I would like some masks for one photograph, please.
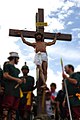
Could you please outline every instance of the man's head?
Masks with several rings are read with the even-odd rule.
[[[53,91],[54,92],[56,88],[56,83],[51,83],[50,86],[51,91]]]
[[[25,75],[26,76],[29,72],[29,68],[26,64],[26,61],[24,66],[22,66],[21,70],[24,76]]]
[[[63,68],[65,68],[65,72],[68,74],[70,74],[74,72],[74,66],[70,64],[67,65]]]
[[[46,100],[50,100],[51,98],[51,94],[50,90],[46,90],[46,92],[45,90]]]
[[[9,53],[10,55],[8,58],[11,62],[14,58],[14,63],[17,64],[18,62],[19,56],[17,52],[11,52]]]
[[[43,41],[43,34],[39,32],[38,31],[35,35],[36,42],[37,41]]]

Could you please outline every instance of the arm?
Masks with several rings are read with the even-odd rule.
[[[56,43],[57,37],[59,34],[60,33],[56,33],[54,38],[52,42],[46,42],[46,46],[50,46]]]
[[[22,80],[18,78],[14,77],[12,77],[12,76],[7,73],[9,72],[5,72],[4,74],[3,72],[3,77],[7,79],[17,81],[20,85],[22,82]]]
[[[56,102],[57,106],[57,109],[60,114],[60,102],[58,101]]]
[[[64,79],[66,79],[71,83],[76,85],[77,84],[77,80],[73,78],[68,77],[63,71],[62,75]]]
[[[35,47],[35,43],[31,43],[25,40],[22,34],[21,33],[21,38],[23,42],[24,43],[28,45],[29,46]]]

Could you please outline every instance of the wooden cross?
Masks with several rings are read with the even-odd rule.
[[[38,25],[36,27],[36,31],[21,30],[17,29],[9,29],[9,36],[20,37],[21,37],[18,33],[22,32],[23,36],[29,38],[34,38],[35,37],[35,33],[37,32],[41,32],[43,35],[45,40],[46,39],[54,39],[55,35],[55,33],[44,32],[44,23],[45,25],[44,20],[44,9],[38,9],[38,13],[36,13],[36,25],[38,22]],[[71,41],[72,37],[71,34],[62,34],[61,32],[60,36],[58,36],[57,40],[67,41]],[[42,111],[41,106],[42,100],[42,96],[39,94],[37,94],[37,95],[39,99],[38,103],[39,101],[38,106],[38,113],[39,115]],[[39,91],[41,91],[40,89]],[[38,90],[38,87],[37,88]]]
[[[36,26],[36,31],[20,30],[16,29],[9,29],[9,36],[19,37],[21,36],[17,33],[20,32],[18,33],[22,32],[23,36],[29,38],[34,38],[34,36],[36,32],[40,32],[43,33],[44,37],[44,39],[53,39],[55,35],[55,33],[44,32],[44,25],[42,26]],[[44,9],[38,9],[38,13],[36,13],[36,23],[39,22],[44,23]],[[67,41],[71,41],[72,39],[72,38],[71,34],[63,34],[61,33],[59,37],[58,36],[57,40]]]

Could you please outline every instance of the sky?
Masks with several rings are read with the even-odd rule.
[[[15,37],[9,36],[9,29],[29,30],[34,31],[36,30],[35,21],[35,16],[37,11],[38,13],[38,8],[44,9],[44,22],[48,22],[48,26],[45,26],[44,29],[45,32],[49,32],[53,33],[60,32],[64,34],[71,34],[72,36],[72,40],[70,41],[61,41],[57,40],[56,44],[51,46],[47,47],[48,59],[48,73],[47,86],[50,87],[51,82],[55,82],[57,86],[57,91],[62,88],[61,87],[62,75],[62,71],[60,61],[61,57],[63,61],[63,65],[70,64],[74,65],[75,69],[75,71],[80,71],[80,0],[28,0],[0,0],[0,62],[1,68],[3,68],[3,64],[7,59],[9,55],[9,52],[13,52],[11,51],[18,52],[18,53],[20,57],[18,65],[15,67],[18,67],[20,70],[26,60],[27,64],[28,65],[30,70],[29,75],[32,75],[35,79],[36,82],[36,67],[33,61],[34,59],[34,49],[31,47],[26,45],[22,42],[20,37]],[[36,40],[33,38],[24,38],[28,41],[34,42]],[[49,40],[45,40],[46,42],[51,41]]]

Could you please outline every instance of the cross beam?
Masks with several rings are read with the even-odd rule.
[[[44,39],[53,39],[55,35],[55,33],[44,32],[44,26],[36,26],[36,31],[20,30],[16,29],[9,29],[9,36],[20,37],[20,34],[19,36],[18,32],[22,32],[23,36],[26,37],[30,38],[34,38],[34,36],[36,32],[40,32],[43,33],[44,37]],[[38,13],[36,13],[36,22],[43,22],[44,24],[44,10],[42,9],[38,9]],[[71,41],[72,39],[72,38],[71,34],[65,34],[61,33],[60,36],[58,36],[57,40],[67,41]]]
[[[34,36],[36,32],[36,31],[20,30],[16,29],[9,29],[9,36],[20,37],[22,37],[17,33],[22,32],[23,36],[29,38],[34,38]],[[58,36],[57,40],[66,41],[71,41],[72,39],[71,35],[69,34],[63,34],[61,33],[59,37]],[[55,35],[55,33],[52,33],[44,32],[44,39],[53,39]]]

